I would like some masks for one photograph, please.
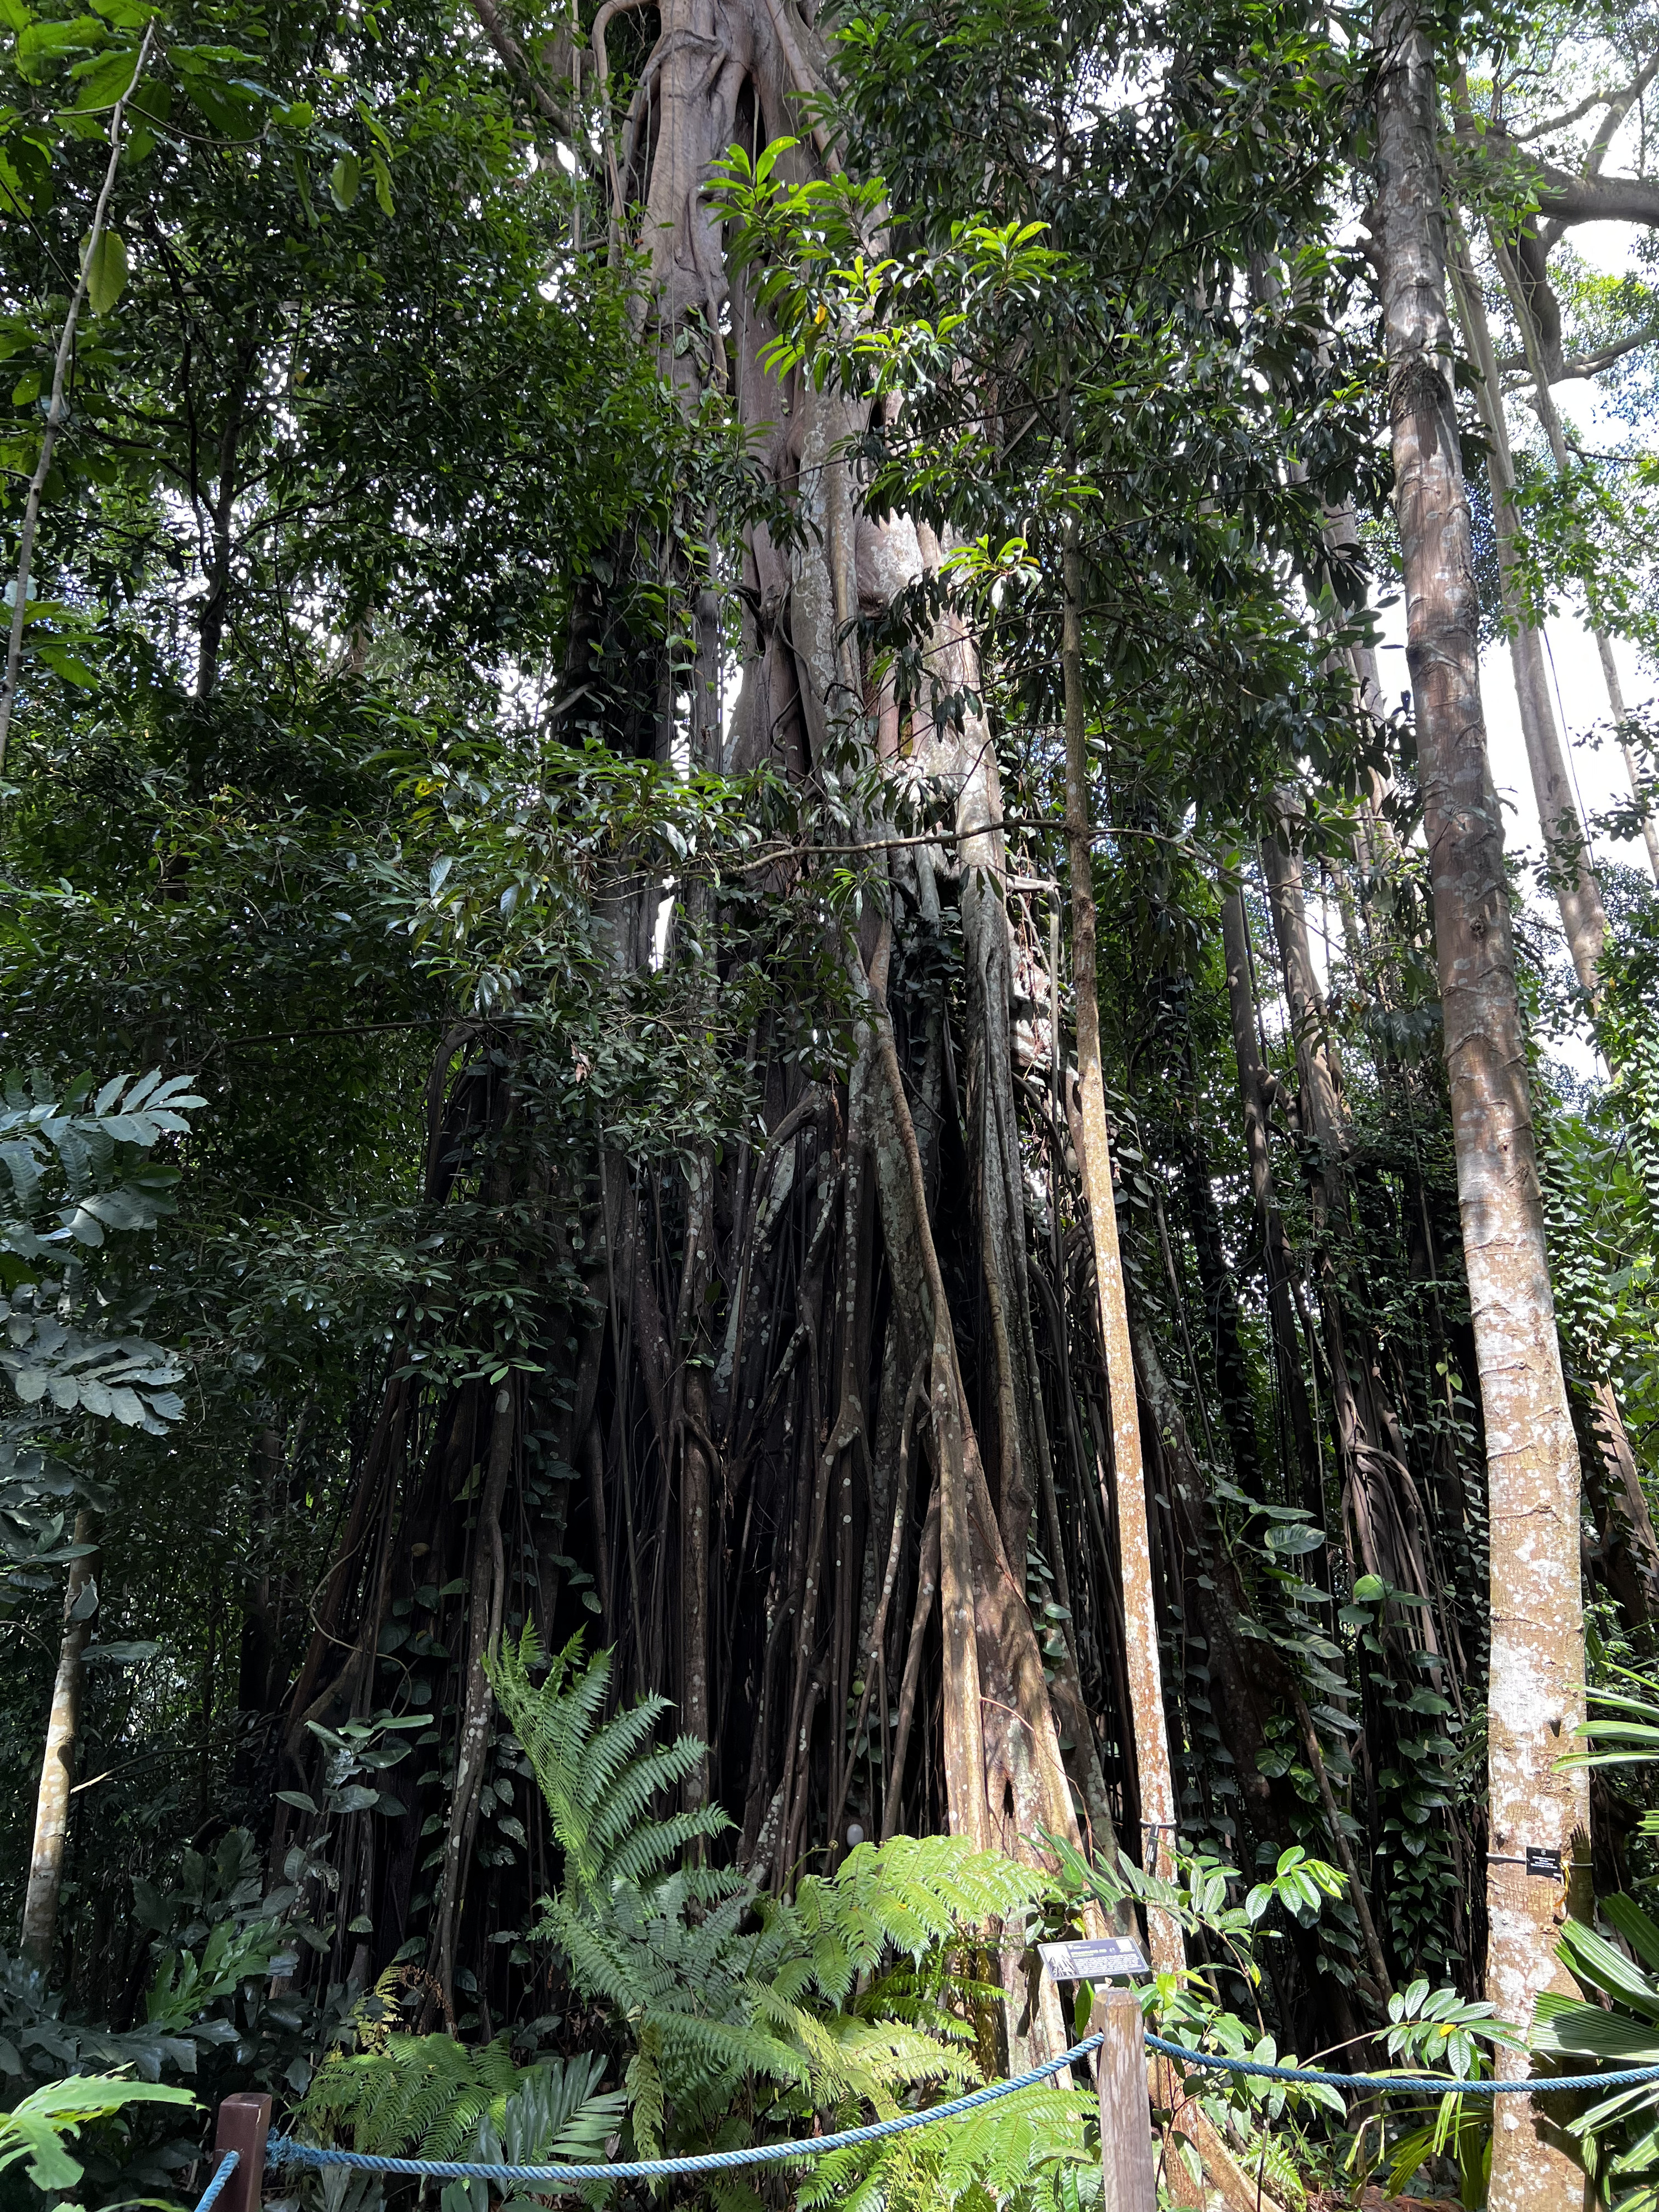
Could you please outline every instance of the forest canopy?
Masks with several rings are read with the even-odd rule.
[[[1057,2057],[1085,2015],[1034,1965],[1037,1937],[1121,1929],[1146,1944],[1147,2022],[1190,2047],[1478,2076],[1659,2064],[1659,1873],[1649,1752],[1659,1749],[1659,584],[1657,22],[1646,8],[1167,0],[435,0],[323,10],[307,0],[0,0],[0,553],[8,644],[0,698],[0,2163],[46,2084],[114,2073],[29,2186],[90,2205],[194,2201],[212,2101],[255,2087],[309,2141],[445,2159],[641,2158],[826,2132]],[[1160,2067],[1148,2106],[1167,2201],[1292,2208],[1434,2185],[1503,2210],[1656,2201],[1659,2087],[1560,2116],[1526,2094],[1413,2111]],[[777,2199],[1079,2210],[1100,2190],[1098,2111],[1079,2071],[955,2128],[757,2185]],[[1540,842],[1508,850],[1487,732],[1514,701]],[[311,2212],[371,2212],[385,2186],[341,2173],[281,2182]]]

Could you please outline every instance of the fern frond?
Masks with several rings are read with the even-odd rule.
[[[698,2068],[711,2076],[740,2079],[745,2074],[805,2089],[810,2086],[810,2070],[802,2054],[781,2039],[745,2022],[710,2019],[689,2011],[659,2014],[653,2023],[659,2035],[665,2061],[672,2053],[680,2065]]]
[[[495,1698],[527,1759],[547,1806],[553,1831],[565,1857],[565,1887],[597,1911],[617,1881],[645,1884],[677,1863],[689,1842],[717,1835],[732,1824],[724,1811],[714,1806],[657,1820],[650,1814],[653,1800],[679,1787],[702,1756],[702,1747],[689,1736],[665,1747],[653,1745],[653,1730],[669,1705],[661,1696],[647,1696],[607,1722],[600,1720],[611,1679],[611,1654],[601,1651],[583,1667],[580,1632],[548,1664],[547,1678],[538,1687],[530,1677],[542,1661],[539,1644],[528,1627],[516,1645],[505,1644],[487,1666]]]
[[[393,2033],[375,2051],[331,2058],[318,2069],[295,2117],[301,2129],[321,2138],[347,2130],[358,2151],[392,2156],[414,2154],[452,2159],[474,2140],[482,2119],[503,2107],[522,2078],[506,2036],[483,2048],[461,2045],[445,2034],[415,2036]]]
[[[626,2077],[626,2087],[631,2106],[635,2148],[641,2157],[648,2159],[660,2155],[663,2136],[665,2100],[661,2074],[653,2058],[641,2048],[630,2063]]]

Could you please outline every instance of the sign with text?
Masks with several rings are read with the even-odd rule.
[[[1048,1942],[1038,1946],[1045,1971],[1056,1981],[1098,1981],[1118,1976],[1146,1975],[1149,1968],[1139,1946],[1132,1938],[1116,1937]]]

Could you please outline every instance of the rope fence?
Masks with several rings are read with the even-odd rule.
[[[660,2160],[541,2166],[516,2166],[464,2161],[422,2161],[311,2147],[282,2136],[270,2136],[266,2152],[271,2161],[319,2167],[338,2166],[411,2176],[577,2187],[599,2181],[665,2178],[808,2160],[842,2148],[866,2144],[957,2117],[1030,2087],[1100,2048],[1105,2038],[1097,2033],[1056,2058],[1008,2081],[994,2083],[934,2107],[825,2136]]]
[[[210,2212],[241,2162],[240,2152],[234,2148],[224,2152],[207,2187],[198,2202],[196,2212]]]
[[[1144,2030],[1138,2001],[1129,1990],[1114,1990],[1103,1999],[1106,2027],[1038,2067],[929,2108],[823,2136],[670,2158],[626,2161],[532,2165],[401,2158],[316,2146],[269,2130],[270,2098],[249,2095],[232,2096],[221,2106],[217,2166],[195,2212],[258,2212],[264,2163],[312,2169],[345,2169],[434,2180],[475,2180],[562,2192],[603,2182],[660,2179],[808,2161],[950,2120],[1030,2088],[1100,2051],[1103,2124],[1109,2100],[1123,2118],[1115,2143],[1103,2124],[1103,2153],[1137,2163],[1135,2108],[1145,2136],[1145,2057],[1149,2051],[1192,2069],[1365,2094],[1473,2097],[1611,2090],[1659,2081],[1659,2065],[1579,2075],[1476,2080],[1454,2076],[1342,2074],[1194,2050]]]
[[[1659,2066],[1577,2075],[1474,2080],[1455,2076],[1412,2076],[1401,2075],[1350,2075],[1279,2065],[1195,2051],[1149,2033],[1145,2038],[1147,2048],[1197,2068],[1310,2085],[1318,2085],[1363,2092],[1483,2097],[1504,2094],[1543,2094],[1615,2088],[1659,2081]]]

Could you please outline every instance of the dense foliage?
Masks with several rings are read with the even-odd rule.
[[[1391,674],[1401,556],[1376,302],[1377,46],[1364,18],[1277,0],[897,0],[882,9],[617,5],[0,0],[0,537],[10,637],[0,713],[0,1904],[23,1931],[0,1966],[0,2157],[90,2203],[180,2199],[202,2176],[196,2121],[86,2075],[270,2091],[304,2130],[383,2151],[538,2160],[732,2146],[900,2111],[1060,2047],[1076,2019],[1029,1966],[1031,1942],[1085,1924],[1175,1928],[1188,1965],[1147,1984],[1164,2026],[1241,2055],[1346,2048],[1466,2075],[1524,2038],[1487,2002],[1488,1487],[1414,716]],[[1644,9],[1437,15],[1442,160],[1488,678],[1545,617],[1654,653],[1653,24]],[[1659,893],[1639,860],[1653,717],[1567,701],[1573,732],[1626,748],[1632,795],[1510,870],[1556,1319],[1583,1469],[1586,1678],[1627,1686],[1659,1633]],[[1431,2172],[1483,2202],[1488,2123],[1213,2081],[1165,2119],[1164,2185],[1279,2199]],[[762,2189],[768,2200],[1074,2212],[1099,2182],[1091,2095],[1067,2081]],[[1562,1941],[1587,2001],[1540,2000],[1537,2049],[1560,2058],[1651,2050],[1659,1863],[1626,1774],[1595,1765],[1586,1874]],[[1110,1380],[1075,989],[1077,892],[1098,916],[1098,1006],[1130,1365]],[[1139,1577],[1152,1606],[1178,1834],[1158,1824],[1132,1623]],[[1580,2125],[1581,2154],[1620,2188],[1652,2181],[1639,2104]],[[1605,908],[1587,986],[1567,879],[1578,867]],[[1632,243],[1612,276],[1574,247],[1580,226],[1618,221]],[[369,2212],[379,2183],[295,2184],[332,2212]],[[1591,438],[1549,396],[1577,378],[1598,395]]]

